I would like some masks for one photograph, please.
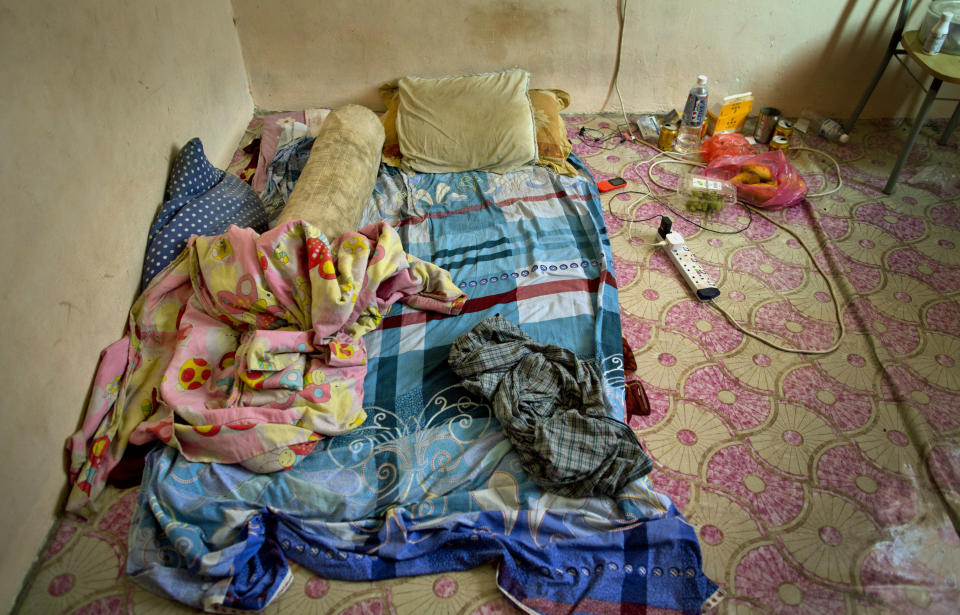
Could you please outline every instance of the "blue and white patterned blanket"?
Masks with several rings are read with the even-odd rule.
[[[352,433],[325,440],[288,471],[258,475],[235,466],[187,462],[168,446],[150,453],[130,537],[128,572],[153,590],[205,610],[263,608],[289,581],[288,558],[327,578],[358,580],[462,570],[499,559],[498,584],[512,601],[539,612],[630,612],[643,606],[695,614],[717,587],[703,575],[696,534],[665,496],[653,492],[646,478],[633,482],[615,498],[566,498],[541,490],[530,479],[485,401],[466,392],[446,363],[451,343],[486,317],[497,313],[518,324],[537,342],[565,346],[599,368],[611,416],[623,420],[623,382],[620,321],[611,253],[595,188],[585,171],[573,179],[540,168],[502,175],[475,172],[406,176],[384,166],[362,222],[386,220],[398,229],[408,252],[447,269],[470,297],[459,317],[444,317],[395,304],[380,329],[365,336],[370,364],[364,386],[367,421]]]

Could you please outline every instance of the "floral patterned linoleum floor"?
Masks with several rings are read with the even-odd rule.
[[[960,543],[956,525],[960,511],[960,161],[956,133],[944,147],[936,143],[945,121],[925,126],[892,196],[880,192],[911,125],[905,121],[860,121],[846,146],[808,136],[802,145],[826,152],[840,163],[841,189],[769,215],[798,234],[837,288],[845,331],[839,349],[825,356],[777,351],[734,329],[719,313],[695,300],[663,252],[651,246],[659,219],[628,223],[666,212],[722,291],[717,301],[748,329],[785,346],[827,349],[840,331],[827,285],[796,238],[739,206],[728,207],[705,221],[684,211],[678,197],[655,187],[681,213],[726,235],[699,229],[639,194],[603,194],[616,265],[623,325],[652,407],[651,415],[632,417],[631,424],[655,459],[654,485],[672,498],[699,532],[706,574],[722,586],[727,597],[718,613],[956,613],[960,608]],[[573,148],[599,181],[619,175],[628,180],[627,190],[643,190],[654,149],[612,138],[619,117],[569,117]],[[815,194],[837,186],[832,165],[816,152],[796,150],[788,156]],[[671,187],[686,167],[665,163],[652,169],[657,182]],[[798,132],[790,145],[801,145]]]

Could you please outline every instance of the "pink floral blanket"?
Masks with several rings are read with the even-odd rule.
[[[395,230],[385,223],[373,224],[330,241],[317,229],[304,222],[291,222],[260,235],[250,229],[231,227],[224,235],[192,238],[186,250],[152,282],[131,308],[127,335],[104,351],[83,426],[68,442],[72,487],[66,508],[86,514],[129,444],[143,444],[159,438],[193,461],[237,463],[257,472],[273,472],[291,467],[299,455],[308,455],[321,437],[341,434],[363,424],[363,382],[366,371],[366,353],[362,336],[379,325],[386,310],[398,300],[411,307],[448,314],[458,314],[466,298],[446,271],[406,253]]]

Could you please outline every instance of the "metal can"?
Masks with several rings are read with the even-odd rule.
[[[664,151],[669,151],[673,150],[675,140],[679,132],[679,125],[676,123],[670,123],[662,126],[660,132],[658,143],[658,148]]]
[[[771,138],[769,145],[770,150],[784,150],[788,149],[789,142],[787,137],[782,136],[775,136]]]
[[[754,133],[754,137],[757,143],[765,144],[769,142],[772,136],[780,117],[781,113],[779,109],[771,107],[765,107],[760,110]]]
[[[777,122],[777,124],[773,134],[774,137],[779,136],[785,137],[788,141],[791,136],[794,129],[793,127],[793,123],[787,120],[782,119]]]

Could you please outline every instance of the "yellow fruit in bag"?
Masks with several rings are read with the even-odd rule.
[[[747,184],[755,184],[760,182],[761,178],[757,174],[750,172],[741,172],[736,175],[732,177],[729,181],[736,183]]]
[[[741,166],[741,171],[755,174],[764,182],[773,180],[773,175],[771,169],[765,165],[759,164],[750,164]]]

